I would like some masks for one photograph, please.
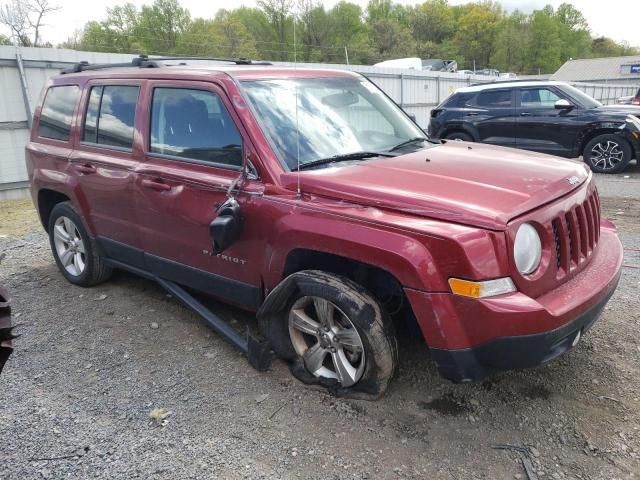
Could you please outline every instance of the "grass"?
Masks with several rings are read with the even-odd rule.
[[[40,222],[36,211],[30,198],[23,199],[0,201],[0,238],[7,237],[19,236],[35,230],[40,227]]]

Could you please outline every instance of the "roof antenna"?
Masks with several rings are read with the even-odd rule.
[[[297,172],[297,195],[300,199],[302,195],[301,191],[300,172],[300,137],[298,117],[298,80],[296,75],[294,82],[295,102],[295,110],[296,132],[296,150]],[[294,12],[293,33],[294,61],[294,69],[297,69],[297,53],[296,30],[296,22],[297,18]]]

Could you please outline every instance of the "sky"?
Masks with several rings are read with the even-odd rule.
[[[604,35],[618,41],[625,41],[634,46],[640,46],[640,0],[501,0],[500,3],[509,11],[516,9],[526,12],[541,8],[550,3],[555,7],[565,2],[571,3],[580,10],[587,20],[594,36]],[[81,29],[89,20],[100,20],[105,17],[107,7],[123,4],[127,0],[52,0],[52,4],[61,6],[60,10],[50,15],[43,30],[44,41],[49,41],[55,45],[67,39],[77,29]],[[243,5],[253,7],[257,4],[256,0],[226,0],[222,2],[214,0],[180,0],[181,5],[190,11],[192,18],[199,17],[212,18],[219,8],[232,9]],[[128,0],[139,6],[153,3],[153,0]],[[408,4],[423,3],[419,0],[399,0],[399,3]],[[449,0],[450,4],[464,4],[470,0]],[[328,9],[339,0],[331,0],[323,2]],[[349,0],[364,7],[368,0]],[[0,4],[5,2],[0,0]]]

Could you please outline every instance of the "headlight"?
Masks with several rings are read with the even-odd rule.
[[[535,271],[538,267],[541,261],[542,247],[540,238],[535,228],[530,223],[524,223],[519,228],[516,234],[514,245],[514,257],[516,266],[521,274],[529,274]]]

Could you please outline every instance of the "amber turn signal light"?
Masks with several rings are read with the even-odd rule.
[[[482,298],[499,295],[516,291],[516,287],[510,277],[496,279],[485,281],[472,281],[455,278],[449,278],[448,282],[452,292],[454,294],[471,298]]]

